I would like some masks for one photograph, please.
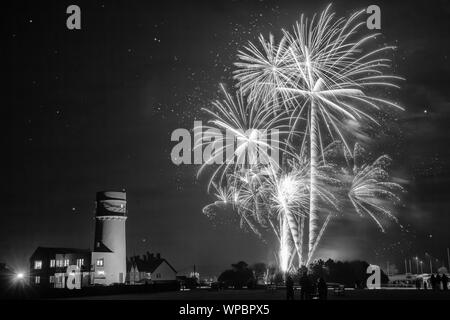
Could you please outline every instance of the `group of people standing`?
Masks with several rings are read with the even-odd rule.
[[[432,290],[440,290],[442,285],[442,290],[447,291],[448,289],[448,282],[449,280],[446,274],[444,272],[441,277],[439,274],[431,275],[430,279],[430,283]],[[426,290],[426,283],[424,283],[424,287]]]
[[[317,294],[319,300],[326,300],[327,298],[328,287],[324,279],[320,277],[315,285],[312,280],[308,276],[305,271],[299,280],[300,290],[300,300],[310,300],[313,296]],[[291,276],[288,275],[286,278],[286,284],[287,300],[294,300],[294,282]]]

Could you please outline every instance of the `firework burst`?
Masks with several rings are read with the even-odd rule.
[[[384,233],[385,229],[382,223],[382,218],[387,218],[396,221],[398,221],[391,209],[393,202],[400,202],[399,194],[404,191],[401,185],[390,181],[387,169],[391,161],[390,156],[384,155],[377,158],[374,162],[366,164],[361,161],[364,151],[360,145],[356,143],[352,154],[345,152],[348,165],[348,169],[344,171],[347,176],[351,177],[349,186],[348,197],[359,216],[368,215]]]
[[[377,34],[365,35],[362,29],[366,23],[360,20],[364,10],[352,14],[349,18],[335,18],[329,7],[318,16],[314,15],[311,20],[302,15],[292,32],[284,31],[283,40],[277,45],[263,46],[267,50],[257,51],[255,46],[251,46],[250,54],[244,55],[240,53],[239,58],[244,61],[236,65],[243,68],[247,71],[236,71],[236,77],[243,89],[254,88],[270,88],[275,93],[263,95],[270,97],[276,96],[276,92],[280,92],[282,97],[289,96],[283,100],[286,109],[290,110],[291,122],[295,126],[303,116],[307,119],[306,127],[309,134],[310,177],[309,234],[309,252],[314,247],[320,230],[320,219],[318,209],[319,194],[317,188],[317,167],[321,152],[323,156],[323,135],[327,134],[331,141],[341,139],[349,150],[348,143],[342,129],[345,120],[359,121],[366,120],[378,123],[371,112],[384,106],[402,109],[397,104],[372,94],[370,89],[377,87],[398,87],[394,82],[402,78],[384,73],[389,67],[389,60],[380,56],[384,51],[394,49],[388,46],[371,51],[365,50],[366,43],[376,38]],[[272,57],[283,57],[283,62]],[[261,74],[271,74],[262,78]]]
[[[212,109],[202,109],[212,118],[205,127],[206,131],[196,138],[196,148],[207,148],[211,151],[210,156],[201,167],[198,172],[198,176],[212,164],[219,163],[226,155],[226,161],[217,166],[210,179],[208,190],[212,185],[218,176],[220,185],[228,173],[234,174],[262,163],[277,170],[279,166],[277,155],[282,151],[288,153],[288,144],[280,136],[293,133],[286,124],[286,116],[282,114],[275,116],[265,108],[253,102],[247,102],[242,92],[237,92],[235,99],[221,86],[225,99],[214,101]]]
[[[359,11],[346,18],[336,18],[329,5],[321,14],[308,19],[303,14],[291,31],[284,30],[279,42],[271,35],[267,38],[260,36],[256,44],[250,43],[239,52],[234,75],[238,89],[235,99],[223,89],[225,99],[215,102],[212,109],[204,109],[212,118],[209,123],[206,143],[202,145],[214,149],[210,160],[200,168],[199,174],[212,163],[216,155],[223,154],[230,145],[218,132],[229,131],[239,140],[233,156],[237,161],[218,165],[212,173],[209,186],[225,186],[223,190],[215,187],[220,204],[231,202],[243,225],[262,237],[262,230],[271,230],[278,241],[280,270],[287,271],[291,270],[293,260],[297,258],[300,266],[310,262],[331,218],[339,211],[339,203],[345,200],[336,197],[336,186],[348,185],[347,197],[359,215],[368,214],[383,231],[380,215],[396,220],[386,203],[397,201],[401,186],[388,180],[386,165],[389,158],[385,155],[370,164],[359,164],[355,151],[359,151],[357,143],[352,152],[350,140],[358,139],[358,134],[345,126],[349,121],[361,125],[370,122],[379,125],[376,114],[384,108],[402,109],[398,104],[379,96],[380,88],[398,88],[396,82],[402,78],[389,74],[390,62],[385,56],[385,52],[394,48],[388,45],[371,51],[365,49],[378,35],[374,33],[367,35],[364,31],[363,11]],[[329,153],[338,145],[342,141],[346,163],[352,163],[352,168],[341,168],[330,161]],[[259,138],[257,133],[270,131],[272,128],[280,131],[275,149]],[[274,152],[281,155],[282,163],[270,160]],[[262,164],[256,160],[267,160]]]

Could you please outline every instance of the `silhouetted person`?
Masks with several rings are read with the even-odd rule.
[[[446,274],[444,273],[441,278],[442,283],[443,287],[443,290],[446,291],[447,291],[448,287],[447,288],[448,284],[448,278]]]
[[[421,286],[420,279],[418,278],[416,278],[415,283],[416,289],[420,290]]]
[[[327,285],[324,279],[322,277],[320,278],[319,278],[317,286],[318,290],[318,292],[319,300],[327,300],[327,296],[328,290]]]
[[[299,283],[301,287],[301,300],[309,300],[311,288],[311,282],[305,271],[300,279]]]
[[[440,275],[438,274],[436,274],[435,283],[436,281],[436,290],[440,290],[442,279]]]
[[[430,278],[430,285],[431,283],[432,290],[436,290],[436,278],[433,273]]]
[[[293,279],[289,276],[287,276],[286,281],[286,288],[287,300],[294,300],[294,284]]]

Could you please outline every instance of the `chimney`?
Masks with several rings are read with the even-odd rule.
[[[161,259],[161,257],[160,253],[157,253],[156,256],[157,259]]]

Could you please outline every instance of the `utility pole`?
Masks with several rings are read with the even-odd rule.
[[[405,265],[405,275],[408,273],[407,262],[406,258],[404,261]]]
[[[448,267],[449,267],[447,271],[450,272],[450,251],[448,247],[447,249],[447,253],[448,263]]]
[[[433,271],[432,270],[432,258],[430,254],[426,253],[425,252],[425,256],[428,256],[429,258],[430,271],[431,275]]]
[[[197,279],[198,283],[199,282],[199,278],[197,278],[196,267],[195,263],[193,267],[194,274],[194,278]]]
[[[416,263],[416,274],[419,274],[419,261],[417,256],[415,257]]]

